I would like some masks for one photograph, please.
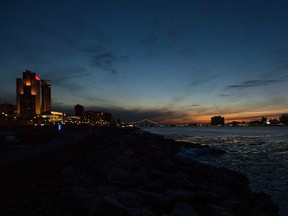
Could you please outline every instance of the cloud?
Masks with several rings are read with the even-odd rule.
[[[111,53],[105,52],[103,53],[97,54],[92,56],[91,59],[91,65],[107,71],[111,71],[113,74],[117,74],[118,72],[115,68],[114,63],[115,65],[115,61],[117,61],[117,57]]]
[[[72,66],[70,67],[66,67],[54,69],[53,72],[48,73],[41,75],[42,80],[47,78],[47,79],[51,80],[52,84],[55,86],[60,86],[69,90],[70,91],[79,91],[84,89],[84,86],[82,86],[73,81],[71,80],[76,79],[78,79],[85,78],[93,74],[89,72],[86,72],[86,69],[80,66]]]
[[[103,43],[108,44],[112,42],[112,38],[109,36],[100,31],[96,31],[98,30],[92,32],[94,38],[96,38],[99,42]]]
[[[84,47],[79,47],[80,50],[88,53],[89,54],[99,54],[105,52],[107,52],[107,49],[103,46],[99,44],[95,44],[90,46]]]
[[[144,37],[144,38],[140,40],[140,45],[144,45],[145,46],[150,45],[154,45],[159,39],[153,34],[149,34],[145,36]]]
[[[79,50],[83,51],[89,54],[90,56],[90,65],[91,65],[100,69],[111,72],[112,74],[116,74],[119,72],[118,71],[115,66],[117,62],[122,61],[127,59],[129,57],[122,55],[117,55],[110,51],[105,47],[99,44],[95,44],[97,45],[93,45],[86,47],[79,47]]]
[[[188,118],[188,113],[184,111],[179,112],[171,110],[167,108],[159,109],[140,109],[142,108],[128,109],[123,107],[110,105],[111,106],[86,106],[83,104],[85,108],[85,110],[102,111],[108,112],[112,113],[115,119],[120,118],[122,121],[127,122],[132,122],[139,121],[145,119],[149,119],[159,123],[166,122],[174,122],[178,120],[179,119]],[[64,110],[68,113],[74,114],[73,113],[73,106],[69,106],[62,104],[56,104],[59,106],[60,110]]]
[[[61,81],[67,81],[71,79],[79,78],[84,77],[91,75],[91,73],[86,72],[86,69],[80,66],[71,66],[69,67],[65,67],[54,69],[53,72],[50,72],[42,75],[44,78],[47,77],[50,79],[53,79],[57,83]]]
[[[144,110],[134,109],[130,110],[124,109],[114,109],[110,110],[115,116],[119,116],[122,120],[129,122],[139,121],[145,119],[149,119],[160,123],[162,122],[173,121],[173,119],[177,119],[185,117],[187,115],[183,112],[179,113],[179,112],[169,110],[164,108],[165,109],[159,110],[161,109],[152,109]]]
[[[227,88],[233,89],[234,88],[247,88],[256,87],[267,86],[273,84],[281,83],[287,81],[285,80],[249,80],[238,84],[232,85],[227,86]]]
[[[265,70],[266,72],[264,75],[264,77],[271,77],[271,76],[275,77],[275,76],[279,79],[287,79],[288,77],[288,72],[287,74],[288,68],[288,49],[286,48],[282,48],[278,49],[275,49],[267,51],[266,52],[268,55],[268,64]]]
[[[65,45],[64,51],[71,50],[82,53],[86,54],[88,59],[90,57],[90,65],[94,66],[103,70],[112,72],[114,74],[119,73],[115,65],[117,61],[121,61],[127,58],[127,56],[118,55],[111,51],[107,49],[107,44],[111,44],[112,40],[109,36],[105,34],[100,31],[91,31],[86,33],[91,35],[94,39],[93,44],[87,44],[85,38],[81,37],[77,34],[73,35],[74,34],[68,34],[62,30],[56,29],[52,27],[48,27],[39,23],[35,26],[35,30],[47,38],[47,37],[64,45]],[[73,25],[70,23],[68,23],[70,26],[75,26],[76,31],[82,32],[83,27],[83,23],[79,21],[79,23],[73,20]],[[63,53],[63,49],[59,49],[58,47],[63,47],[58,45],[52,48],[46,47],[52,52]]]
[[[168,110],[160,110],[156,109],[158,110],[114,110],[114,113],[117,115],[121,116],[124,120],[129,121],[139,121],[145,119],[149,119],[157,122],[161,122],[174,119],[175,118],[183,117],[182,116],[183,114],[180,115],[178,112],[176,112]]]
[[[230,97],[232,95],[226,94],[221,94],[218,96],[223,97]]]
[[[201,77],[192,81],[188,83],[183,85],[183,87],[181,91],[179,91],[178,95],[175,96],[171,98],[171,102],[170,102],[169,106],[174,106],[188,97],[190,97],[192,93],[195,93],[197,88],[201,87],[202,86],[206,83],[221,76],[221,74],[215,74],[213,75]],[[208,90],[207,88],[206,90]]]
[[[279,63],[279,64],[275,66],[276,67],[272,69],[272,72],[276,72],[276,73],[281,75],[282,74],[287,75],[288,63],[286,62],[282,62],[284,63]]]

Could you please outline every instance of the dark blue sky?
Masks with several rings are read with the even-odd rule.
[[[22,76],[22,72],[28,69],[38,74],[41,79],[52,79],[53,110],[72,111],[75,104],[80,103],[88,109],[111,111],[126,122],[148,118],[158,121],[181,122],[197,122],[206,120],[215,115],[222,115],[231,120],[252,119],[262,116],[277,116],[288,111],[287,81],[288,77],[288,1],[280,0],[221,0],[217,1],[213,0],[113,0],[75,1],[71,0],[43,1],[24,1],[0,0],[0,68],[1,74],[0,89],[0,104],[6,101],[15,104],[16,78]]]

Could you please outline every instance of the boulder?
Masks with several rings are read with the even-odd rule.
[[[171,216],[199,216],[198,212],[193,209],[189,204],[185,203],[177,203],[174,208],[171,214]]]
[[[238,200],[232,199],[227,199],[223,201],[220,204],[223,208],[229,212],[230,212],[236,215],[247,215],[249,211],[249,210],[248,206],[247,206],[242,202]]]
[[[167,186],[167,187],[173,189],[171,188],[188,189],[193,189],[194,185],[185,174],[181,173],[176,173],[178,174],[168,176],[163,179],[163,184]]]
[[[121,191],[116,193],[117,199],[122,205],[129,208],[133,208],[140,207],[144,205],[144,201],[142,197],[136,193],[135,192],[127,191]]]
[[[113,199],[107,196],[96,196],[96,197],[89,199],[86,203],[85,214],[83,215],[92,216],[99,216],[97,215],[106,216],[122,216],[127,215],[127,212],[124,206],[119,203],[116,199]]]
[[[108,180],[114,181],[118,181],[129,182],[131,181],[129,172],[119,167],[115,167],[115,168],[111,170],[108,174]]]
[[[274,203],[268,195],[264,193],[255,193],[254,196],[254,203],[252,215],[255,216],[259,216],[257,215],[264,216],[277,216],[278,214],[279,208]]]
[[[189,190],[177,189],[168,189],[165,193],[165,197],[167,197],[170,201],[174,203],[183,202],[188,202],[188,203],[192,202],[197,198],[195,193]]]
[[[220,206],[216,205],[210,205],[209,207],[209,211],[210,211],[209,215],[218,216],[234,216],[236,215],[229,212],[224,208]]]
[[[160,208],[165,209],[169,207],[169,201],[170,201],[168,197],[161,193],[157,193],[149,192],[141,190],[136,190],[135,192],[141,196],[142,196],[145,203],[155,208]]]
[[[127,211],[129,216],[156,216],[157,214],[152,211],[147,207],[144,207],[140,208],[128,208]]]

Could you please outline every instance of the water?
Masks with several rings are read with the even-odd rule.
[[[205,163],[212,164],[216,166],[223,166],[228,168],[245,174],[249,178],[251,190],[258,192],[264,192],[270,195],[274,201],[280,208],[280,215],[287,215],[288,211],[288,127],[155,127],[153,128],[144,128],[143,130],[163,135],[166,137],[178,140],[201,144],[205,144],[226,151],[226,154],[216,155],[200,154],[198,155],[188,149],[184,149],[182,153],[189,156],[198,161]]]

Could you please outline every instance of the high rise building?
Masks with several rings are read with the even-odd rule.
[[[43,113],[47,113],[51,112],[51,86],[48,80],[40,80],[36,73],[32,73],[31,71],[26,70],[23,74],[23,78],[17,78],[16,83],[17,81],[17,114],[27,116],[39,115]]]
[[[84,116],[84,106],[77,104],[74,106],[75,116],[82,117]]]
[[[50,114],[51,112],[51,87],[50,80],[41,80],[41,87],[42,95],[41,93],[42,98],[42,102],[41,106],[42,114]]]

